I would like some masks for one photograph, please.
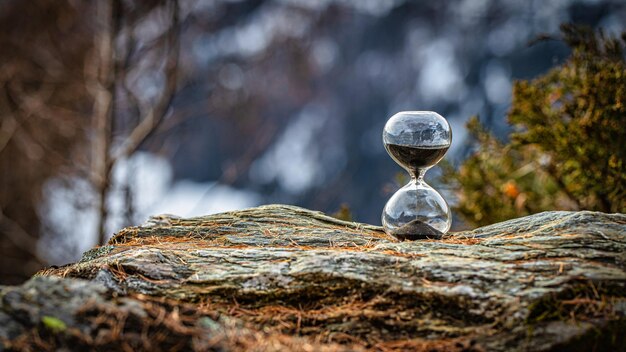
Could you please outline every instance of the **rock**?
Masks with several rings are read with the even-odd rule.
[[[240,211],[187,219],[165,216],[151,219],[145,226],[126,228],[114,236],[107,245],[88,251],[80,262],[43,271],[21,287],[4,287],[0,292],[0,349],[45,349],[224,350],[228,351],[265,350],[346,350],[547,351],[626,350],[626,215],[591,212],[547,212],[463,232],[445,235],[443,239],[399,242],[384,234],[380,227],[338,220],[319,213],[291,206],[271,205]]]

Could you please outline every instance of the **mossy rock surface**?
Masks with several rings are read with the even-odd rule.
[[[80,262],[43,271],[22,286],[1,288],[0,295],[0,350],[83,350],[87,349],[265,351],[275,350],[330,351],[397,351],[430,350],[457,351],[626,350],[626,215],[591,212],[547,212],[445,236],[443,240],[398,242],[385,235],[378,226],[336,220],[321,213],[290,206],[274,205],[189,219],[156,216],[143,226],[127,228],[114,235],[108,245],[88,251]]]

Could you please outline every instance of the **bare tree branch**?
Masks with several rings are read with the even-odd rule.
[[[179,46],[179,36],[180,32],[179,19],[179,10],[178,1],[173,1],[169,3],[171,16],[171,24],[167,38],[167,47],[168,57],[164,67],[166,79],[165,86],[157,102],[149,108],[145,115],[123,143],[118,152],[111,158],[111,162],[114,163],[121,158],[127,157],[135,152],[147,138],[153,134],[159,126],[167,113],[176,92],[178,76]]]
[[[22,125],[30,118],[34,116],[39,116],[52,115],[48,106],[50,98],[53,93],[53,89],[43,83],[38,90],[34,91],[25,92],[20,85],[14,82],[9,82],[5,87],[6,103],[14,113],[9,113],[6,120],[0,129],[0,153],[3,150],[11,139],[20,139],[22,148],[31,155],[39,155],[46,146],[28,133],[24,133],[23,129],[18,128]]]
[[[120,61],[121,63],[119,70],[119,79],[121,83],[121,87],[124,92],[124,97],[129,101],[131,106],[129,106],[133,111],[134,116],[138,118],[142,115],[141,103],[139,99],[133,90],[128,86],[127,78],[129,70],[131,63],[131,59],[133,55],[136,42],[135,38],[131,30],[127,30],[127,37],[126,44],[125,55],[124,59]]]

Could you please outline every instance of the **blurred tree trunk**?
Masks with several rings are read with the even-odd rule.
[[[92,143],[92,175],[91,180],[98,195],[98,201],[97,210],[98,214],[97,225],[98,243],[103,243],[105,239],[106,227],[106,222],[108,214],[107,203],[107,195],[111,186],[111,173],[113,165],[110,159],[110,152],[115,118],[116,84],[117,73],[115,39],[118,35],[120,28],[120,12],[121,4],[118,0],[102,1],[97,3],[97,19],[99,20],[98,31],[95,38],[96,55],[94,69],[96,70],[93,84],[94,98],[94,104],[92,125],[94,137]]]

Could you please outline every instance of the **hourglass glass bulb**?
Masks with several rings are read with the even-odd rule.
[[[390,199],[385,206],[382,216],[382,223],[385,231],[395,237],[401,240],[411,240],[427,238],[438,238],[448,231],[451,225],[451,216],[449,207],[441,195],[422,180],[412,179],[409,183],[396,192]]]

